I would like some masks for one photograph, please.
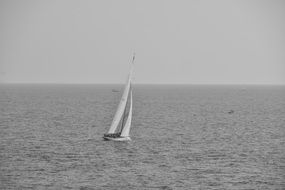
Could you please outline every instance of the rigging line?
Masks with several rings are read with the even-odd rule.
[[[134,64],[135,57],[135,53],[133,53],[132,65],[133,64]]]

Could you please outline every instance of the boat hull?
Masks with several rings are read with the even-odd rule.
[[[103,136],[104,140],[111,141],[131,141],[131,138],[129,137],[115,137],[117,138],[109,137],[104,137]]]

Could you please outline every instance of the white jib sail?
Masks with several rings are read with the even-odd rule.
[[[131,80],[132,76],[133,64],[132,64],[130,72],[127,80],[123,94],[118,107],[116,113],[114,117],[110,128],[108,132],[109,133],[114,133],[119,124],[122,117],[124,113],[125,108],[127,103],[129,91],[130,90]]]
[[[130,105],[129,112],[126,123],[125,124],[122,131],[121,136],[122,137],[127,137],[129,136],[130,126],[131,128],[132,113],[132,89],[130,92]]]

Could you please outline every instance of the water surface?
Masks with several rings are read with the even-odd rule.
[[[0,189],[78,189],[82,190],[93,189],[285,189],[285,86],[239,86],[143,85],[134,85],[134,105],[133,124],[131,130],[132,141],[128,143],[102,141],[102,135],[108,130],[120,98],[122,86],[118,85],[0,85]],[[115,93],[112,89],[120,90]]]

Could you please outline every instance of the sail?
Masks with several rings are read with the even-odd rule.
[[[132,113],[132,90],[130,90],[130,104],[129,113],[125,124],[121,133],[121,137],[127,137],[129,136],[130,126],[131,128]]]
[[[132,64],[129,75],[127,81],[125,85],[125,88],[121,99],[117,109],[116,113],[114,117],[110,128],[108,132],[109,133],[114,133],[120,122],[120,121],[124,114],[124,112],[126,108],[128,97],[131,85],[131,81],[133,69],[133,64]],[[133,60],[134,62],[134,58],[133,56]]]

